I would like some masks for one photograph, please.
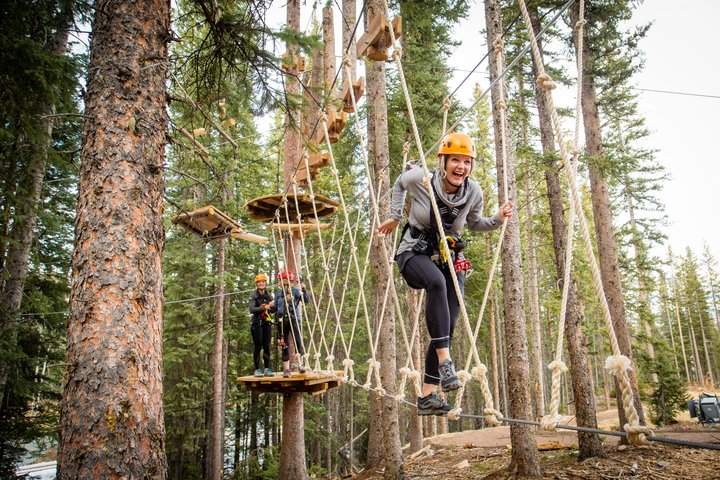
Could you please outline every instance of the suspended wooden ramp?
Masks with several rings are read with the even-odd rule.
[[[267,244],[269,240],[265,237],[249,233],[243,232],[243,226],[216,208],[210,205],[188,212],[184,212],[172,218],[172,223],[180,225],[184,227],[193,233],[209,241],[230,237],[234,238],[262,244]]]
[[[282,377],[282,373],[276,373],[271,377],[262,377],[248,376],[238,377],[237,381],[245,386],[250,390],[254,392],[265,393],[309,393],[314,396],[324,393],[329,389],[340,385],[340,381],[337,377],[343,376],[343,371],[335,371],[336,377],[332,377],[322,373],[311,372],[301,373],[293,372],[289,378]]]

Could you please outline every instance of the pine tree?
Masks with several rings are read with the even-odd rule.
[[[167,117],[165,76],[170,15],[167,2],[155,1],[142,6],[104,2],[96,4],[87,90],[78,209],[69,318],[66,377],[61,413],[62,434],[58,457],[58,475],[60,479],[112,475],[166,478],[165,435],[163,418],[161,345],[163,300],[162,257],[164,238],[162,219],[163,165]]]

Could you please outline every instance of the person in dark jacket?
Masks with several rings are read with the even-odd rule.
[[[286,270],[277,275],[282,287],[275,295],[275,305],[278,322],[278,335],[279,343],[282,349],[283,371],[283,377],[290,377],[291,373],[289,346],[291,340],[295,346],[296,352],[296,362],[291,366],[301,374],[308,370],[302,365],[302,357],[305,353],[302,336],[302,304],[309,302],[310,298],[302,279],[298,278],[298,288],[290,284],[296,280],[293,272]]]
[[[253,357],[255,370],[254,374],[256,377],[269,376],[273,376],[273,372],[271,368],[270,345],[272,333],[272,319],[271,312],[275,312],[275,303],[270,292],[266,290],[267,282],[267,276],[261,273],[255,276],[256,289],[249,298],[249,310],[252,315],[251,328],[251,334],[254,344]],[[264,371],[261,367],[260,360],[260,355],[261,349],[263,353]]]

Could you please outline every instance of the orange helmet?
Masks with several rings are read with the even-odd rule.
[[[439,157],[447,154],[458,154],[467,155],[474,159],[477,157],[473,140],[467,134],[453,132],[445,135],[442,140],[439,147],[438,154]]]
[[[267,283],[267,277],[265,274],[261,273],[255,276],[255,283],[259,282],[260,281],[266,281]]]
[[[278,275],[278,280],[288,279],[290,282],[294,281],[294,273],[288,270],[282,270]]]

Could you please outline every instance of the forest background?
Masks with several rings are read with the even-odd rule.
[[[170,478],[207,478],[213,344],[218,283],[225,284],[224,398],[226,470],[237,476],[274,476],[281,429],[277,397],[251,397],[231,380],[252,370],[246,303],[256,271],[276,272],[274,253],[262,246],[231,242],[224,276],[216,275],[217,250],[170,223],[171,215],[222,200],[225,212],[259,234],[268,232],[248,219],[241,206],[252,197],[281,191],[281,119],[286,107],[278,71],[281,44],[290,38],[301,43],[309,54],[319,44],[314,25],[306,16],[307,33],[300,35],[263,24],[273,5],[219,3],[240,38],[218,36],[217,20],[208,19],[206,2],[184,1],[174,6],[169,81],[170,142],[166,158],[163,360],[168,464]],[[711,182],[718,177],[717,153],[708,143],[718,116],[712,82],[719,67],[709,59],[710,21],[719,6],[707,1],[681,10],[667,2],[617,2],[601,2],[621,26],[595,37],[597,50],[609,53],[598,71],[606,157],[599,163],[610,182],[623,278],[640,379],[650,400],[654,373],[666,368],[684,381],[712,384],[719,376],[718,263],[720,236],[712,209],[718,198]],[[29,449],[44,453],[56,446],[65,356],[65,341],[87,62],[86,40],[93,13],[92,4],[67,1],[28,2],[6,1],[0,28],[2,83],[0,263],[2,270],[2,404],[0,408],[1,467],[6,474]],[[439,136],[441,115],[437,107],[479,59],[483,6],[437,0],[432,3],[434,17],[420,14],[428,2],[402,2],[395,6],[405,18],[407,73],[427,146]],[[549,361],[558,305],[538,137],[533,115],[521,102],[531,96],[515,83],[529,72],[529,63],[523,62],[509,75],[515,141],[524,122],[530,126],[530,142],[515,145],[518,152],[524,257],[528,255],[528,238],[536,238],[539,317],[548,333],[538,355]],[[307,464],[317,471],[341,472],[366,461],[368,437],[358,435],[370,425],[368,393],[344,387],[306,403]],[[577,268],[598,398],[609,406],[611,389],[599,365],[607,349],[586,266],[579,259]],[[463,127],[477,138],[485,162],[475,175],[485,188],[489,211],[497,204],[489,129],[489,101],[481,102]],[[395,72],[388,68],[390,140],[393,179],[400,170],[400,153],[407,126]],[[361,197],[365,185],[358,173],[357,141],[347,132],[335,147],[346,196]],[[574,75],[566,19],[554,29],[548,60],[571,93]],[[501,288],[492,299],[498,318],[496,404],[504,410],[509,402],[503,363]],[[490,259],[483,252],[495,236],[473,236],[469,248],[477,272],[467,289],[481,293]],[[466,81],[450,114],[455,116],[489,83],[483,73]],[[212,152],[210,162],[179,134],[179,127],[211,131],[196,138]],[[240,145],[235,149],[208,127],[209,117],[223,123]],[[457,423],[425,422],[426,433],[480,426],[470,421]],[[693,46],[673,41],[678,24],[694,24]],[[651,336],[642,329],[643,290],[649,300]],[[508,56],[524,41],[522,29],[509,31]],[[316,187],[334,198],[334,184],[325,172]],[[491,334],[482,330],[480,348],[490,364]],[[407,438],[412,410],[401,411],[402,438]],[[665,366],[647,356],[648,344],[668,361]],[[570,387],[565,383],[563,410],[572,412]],[[468,296],[469,309],[478,312],[480,293]],[[370,355],[360,347],[353,354],[359,364]],[[539,2],[541,10],[550,11],[561,2]],[[505,26],[518,14],[508,6]],[[470,406],[480,410],[481,401],[469,396]],[[630,220],[629,205],[635,205],[635,226]],[[360,238],[367,243],[367,224]]]

